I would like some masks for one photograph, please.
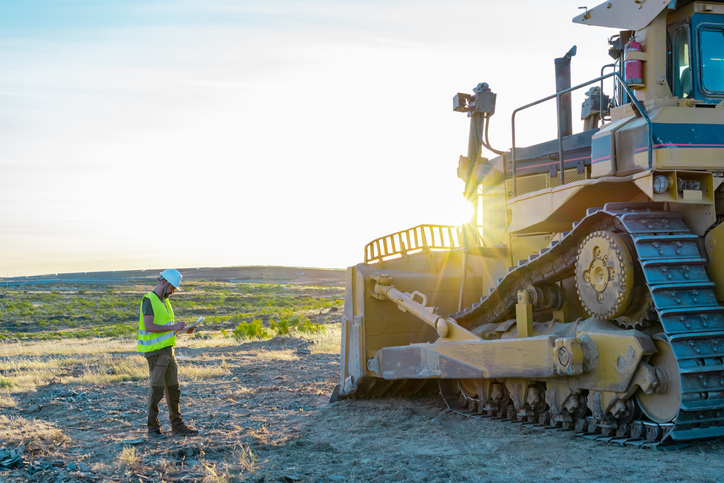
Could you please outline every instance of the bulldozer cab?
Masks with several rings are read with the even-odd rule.
[[[684,99],[692,99],[715,104],[724,100],[724,15],[713,13],[715,9],[724,11],[724,5],[716,5],[695,3],[684,11],[680,12],[667,27],[667,39],[670,44],[667,79],[674,96]]]

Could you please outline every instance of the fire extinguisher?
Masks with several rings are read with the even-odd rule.
[[[643,86],[643,64],[641,60],[628,59],[628,52],[642,52],[642,45],[633,38],[624,46],[625,72],[625,81],[630,87],[637,86]]]

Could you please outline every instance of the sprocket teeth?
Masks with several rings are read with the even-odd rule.
[[[633,266],[628,247],[619,235],[602,231],[587,234],[579,246],[575,269],[576,273],[575,280],[578,297],[586,311],[599,318],[614,318],[623,312],[629,304],[633,289],[633,282],[627,275]]]

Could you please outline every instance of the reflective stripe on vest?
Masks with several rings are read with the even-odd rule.
[[[149,332],[145,330],[143,307],[143,299],[150,299],[154,314],[154,319],[153,323],[157,325],[174,325],[174,314],[169,300],[161,301],[153,291],[143,297],[141,304],[138,334],[138,340],[137,351],[145,353],[161,349],[170,346],[174,346],[176,341],[176,335],[174,331],[164,332],[159,333]]]

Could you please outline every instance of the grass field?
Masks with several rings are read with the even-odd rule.
[[[29,290],[3,290],[0,294],[0,407],[11,407],[16,403],[12,395],[34,390],[40,386],[59,381],[68,384],[104,384],[147,379],[146,362],[140,354],[120,358],[113,355],[135,353],[140,301],[149,288],[132,285],[122,285],[97,290],[56,288]],[[338,342],[325,337],[327,323],[338,321],[344,293],[343,287],[321,287],[284,284],[239,284],[202,281],[184,283],[184,291],[173,294],[172,301],[176,319],[190,323],[203,316],[202,327],[192,335],[179,335],[178,346],[195,348],[230,346],[249,339],[267,339],[274,336],[315,336],[319,344],[317,350],[338,350]],[[224,374],[224,367],[219,365],[212,367],[188,367],[186,377],[192,380]]]
[[[184,283],[183,292],[175,293],[172,299],[176,319],[191,323],[201,316],[205,317],[203,336],[262,336],[278,333],[284,335],[294,327],[307,331],[320,330],[312,324],[324,324],[324,320],[313,316],[328,309],[337,309],[343,305],[343,287],[318,287],[283,284],[239,284],[220,282],[206,282],[202,280]],[[132,285],[123,285],[110,288],[83,289],[62,287],[27,290],[0,290],[0,341],[9,342],[120,337],[134,335],[138,328],[140,298],[152,288]]]

